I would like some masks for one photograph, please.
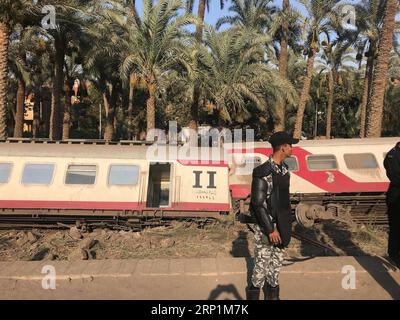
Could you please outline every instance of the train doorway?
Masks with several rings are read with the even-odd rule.
[[[154,163],[150,165],[149,176],[149,180],[147,194],[147,207],[152,208],[170,207],[170,199],[171,167],[171,163]]]

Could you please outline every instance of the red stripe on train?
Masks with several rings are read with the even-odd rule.
[[[230,184],[230,189],[232,192],[232,198],[235,199],[241,199],[246,198],[250,195],[251,191],[251,189],[250,185],[242,184],[232,184],[231,186]]]
[[[209,203],[189,202],[173,203],[171,207],[164,208],[146,208],[145,203],[135,202],[114,202],[68,201],[22,200],[0,200],[0,208],[7,209],[54,209],[87,210],[154,210],[156,209],[168,211],[229,211],[230,207],[229,203]]]
[[[299,147],[294,147],[292,155],[297,157],[299,166],[299,170],[291,173],[302,178],[321,189],[331,193],[354,192],[386,192],[389,186],[389,182],[358,182],[352,179],[338,170],[310,171],[307,166],[306,157],[313,154]],[[268,156],[272,154],[272,148],[254,148],[254,150],[248,149],[234,149],[229,151],[233,153],[258,153]],[[333,182],[328,182],[328,178],[331,173],[333,176]]]

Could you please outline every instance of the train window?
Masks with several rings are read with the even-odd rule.
[[[69,165],[67,170],[66,181],[65,179],[65,184],[70,184],[75,185],[73,184],[86,185],[91,185],[95,183],[97,169],[95,165]]]
[[[338,167],[336,157],[333,155],[311,155],[307,157],[308,170],[315,170],[317,171],[322,170],[328,170],[337,169]]]
[[[108,184],[111,185],[137,185],[139,177],[139,166],[133,165],[111,165],[110,168],[108,180]]]
[[[12,167],[12,163],[0,163],[0,183],[7,183],[9,180],[11,173]]]
[[[378,164],[376,159],[374,155],[371,153],[359,153],[357,154],[344,154],[344,159],[348,168],[351,169],[374,169],[378,168]]]
[[[287,158],[283,161],[288,165],[290,171],[298,171],[298,165],[297,158],[293,156]]]
[[[22,180],[22,184],[37,184],[46,185],[51,184],[55,167],[54,164],[26,164],[23,171]]]

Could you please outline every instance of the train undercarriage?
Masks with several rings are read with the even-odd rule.
[[[211,221],[253,223],[249,210],[250,198],[233,201],[232,212],[225,212],[171,211],[158,208],[153,210],[73,210],[51,209],[0,209],[0,228],[6,228],[12,225],[23,227],[32,227],[36,226],[41,228],[62,227],[80,222],[102,227],[112,227],[123,230],[132,230],[149,226],[160,225],[174,219],[193,219],[199,221]],[[311,228],[315,223],[331,220],[379,225],[387,225],[385,193],[355,193],[329,194],[295,194],[291,197],[293,217],[293,221],[307,228]]]
[[[309,228],[313,226],[315,222],[321,222],[325,220],[350,221],[357,223],[385,225],[388,223],[386,211],[385,193],[351,193],[333,194],[326,193],[322,194],[295,194],[291,196],[293,219],[303,226]],[[249,198],[247,199],[242,199],[237,202],[236,207],[240,221],[248,223],[253,221],[249,213]]]

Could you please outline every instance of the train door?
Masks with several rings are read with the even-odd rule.
[[[171,163],[151,163],[150,166],[148,179],[147,200],[147,208],[154,208],[171,207],[171,196],[170,192],[171,188]]]

